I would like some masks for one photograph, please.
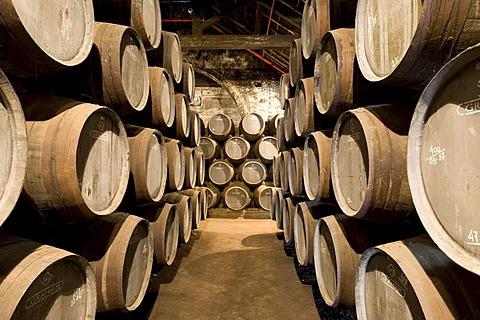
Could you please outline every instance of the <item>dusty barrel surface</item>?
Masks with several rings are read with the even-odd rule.
[[[229,209],[234,210],[242,210],[246,208],[250,204],[252,197],[250,189],[243,183],[238,181],[232,182],[226,186],[223,192],[223,197],[226,205]]]
[[[189,138],[191,128],[191,124],[188,103],[184,94],[178,93],[174,93],[175,107],[175,115],[172,127],[166,130],[165,134],[176,139],[183,141]]]
[[[173,262],[176,256],[179,239],[179,219],[175,205],[166,203],[167,204],[159,204],[155,203],[137,207],[136,211],[138,215],[144,218],[150,222],[154,240],[154,247],[155,261],[157,265],[171,265]]]
[[[288,152],[290,153],[289,160],[288,165],[287,163],[288,169],[288,184],[290,192],[293,196],[303,196],[305,188],[304,187],[303,175],[304,159],[304,153],[302,149],[298,148],[293,148]]]
[[[280,107],[283,111],[286,101],[290,98],[291,94],[291,88],[290,84],[289,73],[285,73],[280,76],[278,92],[278,98],[280,102]]]
[[[189,189],[193,188],[194,187],[196,183],[197,173],[197,163],[195,160],[195,156],[194,149],[186,147],[184,148],[185,168],[185,175],[184,188]]]
[[[279,116],[277,128],[275,136],[277,143],[277,149],[280,153],[281,152],[286,150],[285,139],[285,123],[284,116],[281,116],[280,118]]]
[[[208,129],[212,137],[217,141],[225,141],[230,137],[228,136],[234,135],[235,131],[235,126],[233,121],[230,116],[223,114],[217,114],[212,116],[208,122]]]
[[[197,172],[196,183],[197,186],[201,186],[204,185],[205,179],[205,174],[206,170],[205,169],[206,167],[204,153],[200,150],[194,149],[195,151],[195,160],[197,168]]]
[[[270,210],[272,194],[272,187],[264,185],[261,185],[256,188],[255,189],[253,195],[253,199],[256,205],[260,208],[266,211]]]
[[[251,147],[248,141],[242,137],[238,136],[233,136],[226,141],[224,145],[224,154],[227,159],[233,164],[241,164],[250,154]]]
[[[135,29],[125,26],[100,22],[96,22],[94,42],[99,52],[99,57],[101,61],[102,81],[102,86],[101,95],[96,99],[102,104],[113,109],[121,115],[129,114],[145,109],[149,95],[149,74],[147,58],[145,48]]]
[[[32,201],[34,206],[45,213],[45,217],[68,222],[110,214],[116,210],[125,194],[128,182],[130,169],[128,138],[123,124],[117,114],[105,107],[56,97],[24,96],[22,100],[27,121],[28,149],[28,165],[23,190]]]
[[[195,96],[195,73],[194,68],[192,64],[184,61],[182,64],[182,80],[175,87],[175,91],[181,93],[185,94],[186,98],[189,103],[193,101]]]
[[[180,83],[182,79],[183,73],[183,55],[179,38],[177,33],[165,31],[162,31],[161,40],[159,47],[155,49],[148,51],[148,58],[150,65],[155,66],[166,68],[176,84]]]
[[[355,24],[356,34],[356,49],[359,65],[363,75],[370,81],[381,81],[388,84],[408,86],[425,86],[440,68],[445,63],[450,59],[452,53],[458,52],[477,43],[480,39],[477,26],[480,15],[477,9],[480,2],[455,0],[449,1],[404,1],[398,4],[394,9],[385,2],[376,0],[359,0],[358,4]]]
[[[161,10],[159,1],[141,0],[93,0],[95,11],[95,17],[96,21],[108,22],[123,25],[127,25],[137,30],[147,50],[157,48],[160,44],[162,32]]]
[[[130,171],[131,171],[137,200],[144,202],[156,202],[160,200],[164,193],[167,181],[167,153],[164,138],[160,131],[131,125],[125,126],[127,132],[130,152]]]
[[[284,131],[284,140],[287,142],[292,143],[299,139],[298,138],[297,134],[296,136],[295,127],[295,98],[290,98],[285,106],[284,113],[284,122],[283,120],[284,127],[283,125]]]
[[[278,155],[277,142],[276,138],[271,136],[265,136],[259,139],[258,139],[254,146],[254,153],[258,159],[260,159],[263,163],[268,165],[273,163],[274,156]]]
[[[305,192],[309,200],[314,201],[330,201],[334,196],[332,191],[331,182],[331,138],[332,132],[324,131],[318,131],[310,134],[305,141],[304,148],[303,171],[303,177]]]
[[[201,195],[202,197],[201,191],[199,190],[194,189],[190,188],[191,189],[182,190],[177,193],[188,196],[190,198],[190,202],[192,217],[191,216],[192,222],[192,229],[198,229],[202,216],[203,205]]]
[[[402,219],[415,210],[413,204],[408,183],[406,154],[407,148],[407,135],[412,112],[409,106],[391,104],[364,108],[359,108],[345,112],[340,117],[335,127],[332,140],[332,183],[336,199],[343,212],[349,216],[380,222],[386,222]]]
[[[478,199],[476,190],[480,189],[480,180],[477,174],[480,168],[476,160],[479,153],[476,142],[475,133],[478,127],[479,107],[476,85],[478,81],[477,65],[480,61],[480,46],[475,46],[457,56],[441,69],[424,91],[417,105],[409,132],[408,149],[408,177],[414,203],[419,216],[432,239],[454,261],[470,271],[480,274],[480,252],[478,230],[479,219],[477,213]]]
[[[273,160],[271,168],[272,168],[273,174],[272,180],[274,188],[275,187],[281,187],[281,182],[280,184],[281,179],[280,174],[280,163],[281,153],[279,153],[273,157]]]
[[[248,141],[253,142],[257,141],[261,137],[265,130],[266,126],[265,122],[261,115],[256,113],[250,113],[244,116],[243,116],[240,122],[239,126],[239,130],[245,137]]]
[[[210,137],[202,136],[200,139],[200,146],[204,154],[205,160],[206,163],[210,163],[214,160],[219,158],[220,152],[220,147],[217,141]]]
[[[290,86],[295,87],[300,79],[304,78],[304,72],[302,54],[302,39],[296,39],[291,42],[289,57],[289,76]]]
[[[219,187],[224,187],[231,182],[234,178],[235,174],[233,165],[226,160],[215,160],[209,167],[208,172],[208,176],[210,181],[214,184]]]
[[[198,147],[200,145],[201,133],[201,125],[199,113],[197,111],[190,109],[188,109],[188,117],[190,130],[189,131],[188,137],[186,137],[183,141],[186,146],[194,148],[194,147]]]
[[[315,62],[314,76],[315,82],[315,100],[318,111],[322,114],[337,118],[345,111],[353,108],[353,92],[355,49],[355,29],[349,29],[343,28],[330,31],[324,35]]]
[[[281,189],[276,189],[275,192],[275,196],[273,200],[274,201],[275,213],[275,217],[276,225],[278,229],[283,229],[283,218],[284,206],[285,198]]]
[[[362,255],[356,279],[356,307],[358,319],[377,319],[384,318],[387,313],[391,319],[466,319],[470,318],[475,319],[479,317],[479,310],[477,304],[474,300],[475,292],[478,292],[479,280],[478,276],[460,267],[452,261],[427,237],[417,237],[406,240],[394,242],[368,249]]]
[[[283,227],[280,228],[284,230],[284,239],[287,244],[294,243],[295,239],[294,232],[294,224],[296,205],[301,201],[300,198],[292,197],[289,196],[282,199],[284,200],[279,204],[283,206],[280,209],[280,214],[282,215],[281,222]]]
[[[1,60],[0,67],[6,71],[14,73],[20,76],[35,76],[41,73],[48,73],[79,64],[86,59],[92,47],[94,31],[94,16],[92,0],[79,0],[69,1],[61,0],[51,1],[43,0],[32,2],[27,2],[19,0],[9,0],[2,3],[2,9],[0,15],[0,37],[2,44],[0,51]]]
[[[311,132],[315,131],[316,126],[315,119],[315,114],[316,106],[315,108],[314,89],[314,77],[309,78],[301,79],[297,84],[295,91],[295,103],[293,111],[293,116],[294,128],[296,136],[301,137],[305,137]]]
[[[324,17],[322,17],[328,9],[327,2],[316,0],[307,0],[305,3],[302,14],[301,38],[302,46],[302,54],[305,59],[314,59],[316,55],[323,34],[330,30],[330,21]]]
[[[283,193],[288,194],[290,193],[289,182],[288,174],[289,170],[288,165],[289,167],[290,159],[290,152],[288,151],[285,151],[281,152],[281,155],[279,163],[280,175],[280,182],[281,188]]]
[[[21,104],[15,91],[3,71],[0,71],[0,132],[2,132],[0,139],[0,152],[3,156],[0,162],[0,226],[7,219],[14,207],[20,195],[23,185],[26,173],[27,153],[27,139],[25,117]]]
[[[176,191],[181,190],[184,184],[185,178],[185,156],[183,143],[181,141],[174,139],[166,139],[165,145],[167,153],[167,176],[168,174],[167,183],[167,189],[170,191]]]
[[[39,244],[32,241],[13,237],[2,234],[0,238],[0,254],[2,258],[0,275],[2,279],[0,286],[0,303],[2,303],[2,316],[6,319],[32,319],[36,318],[49,319],[57,318],[82,319],[95,319],[97,302],[96,281],[92,268],[84,258],[70,252],[46,245]]]
[[[247,159],[239,168],[240,180],[244,182],[247,186],[252,187],[256,187],[262,184],[266,180],[267,172],[265,165],[260,161],[256,159]]]
[[[178,192],[172,192],[164,195],[162,198],[161,202],[165,204],[174,204],[176,209],[179,221],[179,241],[182,243],[188,243],[190,239],[191,235],[193,218],[193,212],[191,204],[191,200],[189,196],[182,194]]]

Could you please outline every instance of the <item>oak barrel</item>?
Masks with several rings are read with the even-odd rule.
[[[144,109],[147,103],[149,95],[149,72],[146,52],[142,42],[135,29],[125,26],[100,22],[95,22],[95,31],[94,44],[98,49],[101,62],[102,84],[101,96],[97,97],[97,101],[101,104],[111,108],[121,115],[130,114]]]
[[[130,167],[128,138],[123,124],[116,113],[105,107],[56,97],[31,95],[22,97],[27,123],[28,147],[28,164],[23,190],[36,208],[42,212],[45,218],[70,222],[110,214],[116,210],[125,194],[129,178]]]
[[[217,141],[210,137],[204,136],[203,135],[200,139],[200,146],[204,154],[205,161],[207,164],[213,162],[213,160],[218,159],[220,154],[220,147]]]
[[[290,154],[288,158],[289,160],[287,165],[288,169],[287,173],[288,177],[288,184],[290,192],[293,196],[303,196],[305,192],[304,191],[303,171],[304,165],[304,153],[302,149],[298,148],[293,148],[289,150]]]
[[[330,22],[328,18],[321,19],[322,15],[328,14],[328,6],[325,7],[325,3],[328,5],[328,2],[316,0],[307,0],[303,8],[301,30],[302,54],[305,59],[315,59],[320,43],[321,38],[326,32],[330,30]],[[324,7],[321,7],[323,3]]]
[[[263,164],[269,165],[273,163],[274,156],[278,155],[277,143],[277,139],[272,136],[265,136],[258,139],[254,146],[254,153],[257,158],[261,160]]]
[[[284,239],[287,244],[293,244],[295,239],[294,236],[294,224],[295,212],[296,206],[300,200],[299,198],[289,196],[284,198],[281,202],[282,206],[279,213],[282,216],[281,221],[283,227],[281,228],[284,232]]]
[[[196,183],[197,177],[197,163],[195,160],[195,156],[194,149],[186,147],[184,148],[185,168],[184,167],[185,172],[184,187],[186,189],[190,189],[194,187]]]
[[[355,49],[355,29],[351,28],[343,28],[330,31],[325,34],[322,39],[318,54],[315,61],[314,74],[314,95],[317,108],[320,113],[337,119],[341,113],[354,107],[353,92]]]
[[[386,2],[375,0],[359,0],[355,22],[356,36],[355,43],[359,66],[363,75],[370,81],[381,81],[386,84],[414,87],[424,87],[440,68],[455,54],[480,41],[478,23],[480,16],[478,0],[468,1],[455,0],[447,1],[403,1],[393,8]]]
[[[302,47],[302,41],[300,38],[292,41],[290,46],[289,57],[289,76],[290,86],[295,87],[300,79],[304,78],[303,60]]]
[[[149,50],[156,48],[160,45],[162,30],[161,10],[159,1],[141,0],[93,0],[95,11],[95,21],[107,22],[130,26],[138,32],[146,49]]]
[[[240,180],[244,182],[248,186],[253,188],[258,186],[262,184],[266,179],[267,174],[267,170],[264,164],[260,161],[256,159],[248,159],[239,166],[239,172]]]
[[[210,209],[216,207],[220,201],[221,195],[219,189],[212,183],[206,180],[205,184],[206,188],[207,204],[208,209]]]
[[[195,147],[199,146],[201,137],[201,126],[199,113],[197,111],[190,109],[188,109],[188,117],[187,117],[190,123],[189,124],[189,132],[188,137],[186,137],[183,141],[186,146],[194,148]]]
[[[164,138],[160,131],[154,129],[146,128],[130,125],[125,126],[128,138],[130,154],[130,169],[132,176],[137,201],[142,202],[156,202],[160,200],[165,190],[168,175],[167,170],[168,166],[167,161],[167,153]]]
[[[174,121],[172,127],[166,130],[165,133],[167,136],[183,141],[189,138],[190,131],[191,127],[191,122],[189,116],[189,107],[185,95],[180,93],[174,93],[175,107],[175,114]]]
[[[168,72],[166,69],[157,67],[149,67],[149,84],[150,92],[145,111],[148,112],[147,118],[151,119],[150,122],[153,128],[160,130],[166,129],[172,127],[175,117],[175,99],[172,76]],[[145,121],[143,113],[140,113],[142,117],[141,121]]]
[[[149,64],[152,66],[156,66],[166,68],[171,76],[172,75],[175,84],[179,84],[182,79],[183,73],[183,55],[179,38],[177,33],[162,30],[161,41],[159,47],[155,49],[147,51]]]
[[[272,194],[271,196],[272,191],[272,187],[263,184],[255,188],[253,195],[253,199],[256,206],[266,211],[270,211],[271,202]]]
[[[275,136],[277,143],[277,149],[280,153],[281,152],[286,150],[285,135],[285,123],[284,116],[281,116],[280,118],[279,116],[277,128]]]
[[[283,193],[288,194],[290,193],[289,181],[288,176],[289,169],[288,168],[290,161],[290,152],[288,151],[284,151],[280,153],[282,154],[281,155],[279,163],[280,175],[280,180],[281,188]]]
[[[422,94],[416,108],[409,133],[408,148],[408,176],[414,203],[419,216],[432,239],[456,263],[475,273],[480,275],[480,240],[478,236],[478,225],[480,221],[477,213],[478,201],[477,191],[480,187],[478,175],[480,168],[476,160],[479,153],[475,138],[479,114],[479,106],[477,90],[477,66],[480,61],[480,46],[477,45],[455,57],[438,72]]]
[[[6,219],[7,219],[14,207],[20,195],[24,181],[26,172],[27,154],[27,139],[25,118],[22,106],[14,89],[5,74],[0,69],[0,133],[0,151],[2,158],[0,168],[0,227]]]
[[[280,164],[281,165],[280,161],[281,157],[281,153],[277,153],[273,158],[273,161],[271,166],[273,175],[272,180],[274,188],[275,187],[281,187]]]
[[[188,196],[190,198],[190,202],[192,217],[192,229],[198,229],[199,227],[200,222],[202,218],[203,202],[202,204],[201,192],[198,190],[190,188],[191,189],[187,189],[179,191],[180,194]]]
[[[61,249],[27,240],[10,236],[5,234],[0,234],[0,276],[2,280],[0,284],[0,302],[2,306],[2,319],[86,319],[95,320],[97,301],[96,282],[92,267],[83,257]]]
[[[428,237],[424,236],[390,243],[368,249],[363,253],[357,273],[356,282],[356,308],[358,319],[383,319],[387,313],[390,319],[477,319],[480,315],[476,297],[480,285],[478,276],[462,268],[449,259]]]
[[[293,121],[294,125],[295,135],[299,137],[306,137],[309,133],[314,131],[318,125],[315,120],[316,109],[315,104],[314,79],[315,78],[311,77],[302,79],[297,83],[295,91],[295,104],[293,110]]]
[[[226,160],[214,160],[212,164],[209,166],[208,173],[209,182],[210,181],[218,187],[223,188],[233,180],[235,176],[234,168],[233,165]]]
[[[265,130],[266,124],[264,120],[260,114],[256,113],[249,113],[242,117],[239,125],[239,129],[240,133],[244,135],[245,139],[251,142],[255,142],[261,137]]]
[[[190,239],[191,235],[193,218],[193,212],[191,204],[191,200],[189,196],[182,194],[178,192],[173,192],[169,193],[166,193],[162,198],[161,202],[165,204],[174,204],[176,209],[179,221],[179,241],[182,243],[188,243]]]
[[[167,265],[167,266],[172,265],[176,256],[179,239],[179,219],[176,206],[173,204],[166,203],[162,204],[156,203],[141,206],[136,209],[137,214],[149,221],[152,230],[154,241],[154,251],[156,264],[160,266]]]
[[[343,212],[349,216],[380,222],[387,222],[403,219],[414,211],[413,203],[408,183],[406,154],[407,150],[407,135],[412,113],[411,107],[404,105],[392,104],[375,106],[367,108],[359,108],[345,112],[340,116],[334,129],[332,141],[332,160],[331,169],[332,183],[336,199]]]
[[[285,198],[281,189],[276,189],[274,202],[275,211],[275,215],[276,227],[279,229],[283,230],[283,218],[284,208]]]
[[[207,187],[203,186],[196,186],[194,189],[198,191],[199,191],[200,211],[200,219],[203,220],[207,219],[208,217],[208,206],[207,191]]]
[[[200,186],[204,185],[206,168],[205,159],[203,151],[196,149],[194,149],[195,159],[197,169],[196,186]]]
[[[291,96],[291,90],[290,81],[289,77],[290,77],[289,73],[283,73],[280,77],[278,91],[278,98],[280,103],[280,107],[283,111],[286,102]]]
[[[234,135],[235,131],[235,126],[233,121],[230,116],[223,114],[216,114],[209,119],[208,124],[208,130],[213,138],[217,141],[226,141],[230,135]]]
[[[250,190],[244,183],[237,181],[228,184],[225,188],[223,192],[223,197],[226,205],[229,209],[239,211],[237,210],[242,210],[246,208],[250,204],[252,196]]]
[[[176,92],[185,94],[187,100],[189,104],[194,101],[195,93],[195,73],[194,69],[193,64],[183,61],[182,64],[182,79],[175,87]]]
[[[167,190],[172,191],[176,191],[181,190],[184,184],[185,178],[185,160],[184,147],[182,142],[178,140],[174,139],[166,139],[165,143],[167,154],[167,176],[168,174],[167,183]]]
[[[4,71],[21,76],[36,76],[43,73],[48,73],[80,64],[87,58],[92,47],[94,31],[94,13],[92,0],[55,1],[43,0],[33,2],[17,0],[2,1],[2,9],[0,13],[0,41],[2,45],[0,49],[0,66]]]
[[[233,164],[241,164],[250,154],[251,147],[249,142],[244,138],[240,136],[235,136],[228,138],[223,147],[224,151],[224,156]]]
[[[305,141],[304,148],[303,175],[305,193],[309,200],[314,201],[332,201],[334,197],[331,182],[331,157],[332,131],[316,131],[308,135]]]

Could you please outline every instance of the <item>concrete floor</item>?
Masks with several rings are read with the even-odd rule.
[[[200,229],[194,231],[189,243],[180,247],[173,265],[154,272],[152,276],[147,294],[141,306],[135,311],[125,315],[100,315],[98,319],[170,319],[302,319],[355,319],[354,314],[348,311],[331,309],[323,303],[316,284],[314,270],[310,267],[300,267],[296,261],[294,247],[284,245],[282,232],[276,228],[274,221],[265,218],[265,212],[245,212],[220,218],[210,218],[201,222]]]

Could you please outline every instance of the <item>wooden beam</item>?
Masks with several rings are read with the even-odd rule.
[[[180,35],[180,42],[182,49],[189,50],[214,50],[218,49],[233,50],[251,49],[255,50],[268,49],[281,49],[290,48],[291,43],[294,39],[299,38],[299,35],[202,35],[198,36],[194,35]]]

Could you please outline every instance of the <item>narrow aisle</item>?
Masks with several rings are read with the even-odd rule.
[[[150,291],[158,289],[158,295],[148,319],[320,319],[315,303],[311,285],[303,285],[297,276],[292,257],[287,256],[281,239],[276,235],[282,232],[276,228],[273,221],[266,219],[209,219],[201,223],[200,230],[195,231],[189,244],[181,247],[174,265],[164,269],[152,277]]]

